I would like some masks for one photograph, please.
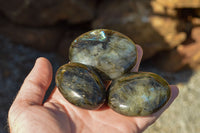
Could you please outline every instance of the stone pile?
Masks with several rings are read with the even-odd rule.
[[[170,71],[175,71],[180,70],[180,69],[185,67],[189,67],[193,69],[199,69],[200,67],[200,14],[200,0],[168,0],[164,1],[160,0],[153,0],[155,1],[151,1],[152,8],[155,14],[157,14],[161,16],[167,16],[167,17],[177,21],[178,23],[175,28],[183,33],[185,33],[184,41],[180,41],[172,50],[165,52],[160,53],[157,59],[157,64],[162,68],[165,70]],[[178,39],[175,35],[173,37]]]
[[[10,38],[14,42],[36,48],[45,51],[57,51],[66,57],[66,50],[70,45],[71,42],[79,35],[89,30],[99,28],[106,28],[119,31],[130,37],[136,43],[141,45],[144,51],[144,55],[143,59],[153,59],[158,66],[168,71],[176,71],[186,66],[196,69],[200,67],[200,52],[199,54],[200,46],[200,27],[200,0],[149,0],[151,1],[143,0],[92,0],[94,1],[86,0],[62,0],[58,1],[54,0],[41,0],[40,2],[32,0],[0,0],[0,34]]]

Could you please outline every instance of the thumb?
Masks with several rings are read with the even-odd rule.
[[[35,64],[33,68],[29,74],[24,81],[23,85],[22,85],[14,102],[15,104],[20,103],[32,105],[36,104],[37,105],[41,105],[43,101],[46,91],[48,88],[51,82],[52,78],[52,67],[51,63],[45,58],[41,57],[37,59]]]

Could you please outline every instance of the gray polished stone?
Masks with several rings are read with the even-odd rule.
[[[78,62],[84,64],[93,66],[105,74],[111,79],[114,79],[126,73],[136,64],[137,58],[137,50],[135,45],[133,41],[126,36],[118,32],[110,30],[104,29],[97,29],[83,34],[73,41],[73,43],[71,44],[69,57],[71,62]]]
[[[169,99],[171,93],[170,88],[167,82],[161,77],[156,74],[147,72],[135,73],[137,72],[133,72],[123,76],[118,79],[115,80],[111,85],[108,92],[108,105],[115,111],[123,115],[130,116],[144,116],[149,115],[157,111],[164,106]]]
[[[56,77],[56,84],[62,94],[65,98],[67,100],[71,103],[79,107],[86,109],[91,109],[89,110],[97,109],[104,103],[106,96],[106,91],[103,83],[99,77],[96,73],[91,67],[78,63],[70,63],[62,66],[57,70]]]

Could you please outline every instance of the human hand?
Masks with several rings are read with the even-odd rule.
[[[97,133],[100,132],[119,133],[117,132],[130,133],[138,133],[143,131],[150,125],[165,111],[178,95],[178,87],[171,85],[171,96],[169,100],[166,105],[157,112],[149,116],[141,117],[129,117],[121,115],[117,113],[112,110],[106,105],[97,110],[87,110],[79,108],[69,103],[62,95],[56,86],[48,100],[43,103],[44,96],[51,82],[52,78],[52,67],[50,63],[47,59],[43,58],[38,58],[35,65],[30,73],[26,78],[20,90],[9,111],[8,120],[11,133],[41,133],[54,133],[87,132],[85,133],[93,132]],[[136,65],[133,69],[133,71],[138,71],[139,66],[142,56],[142,49],[137,44],[138,56],[138,61]]]

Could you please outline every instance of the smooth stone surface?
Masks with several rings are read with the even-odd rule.
[[[79,107],[86,109],[91,109],[89,110],[97,109],[103,104],[105,100],[106,92],[104,85],[101,80],[91,67],[83,65],[84,64],[74,63],[70,63],[62,66],[57,70],[56,77],[56,84],[62,94],[65,98],[67,100],[71,103]]]
[[[71,62],[78,62],[84,64],[93,66],[101,71],[105,74],[111,79],[114,79],[122,75],[127,72],[136,64],[137,58],[137,50],[135,45],[133,41],[126,36],[118,32],[110,30],[104,29],[98,29],[96,30],[90,31],[83,34],[73,41],[70,47],[69,57]]]
[[[157,111],[162,107],[163,107],[170,97],[171,92],[168,83],[161,77],[156,74],[147,72],[143,72],[139,73],[134,72],[125,75],[118,79],[114,81],[109,89],[108,96],[108,105],[115,111],[123,115],[130,116],[144,116],[149,115]]]

